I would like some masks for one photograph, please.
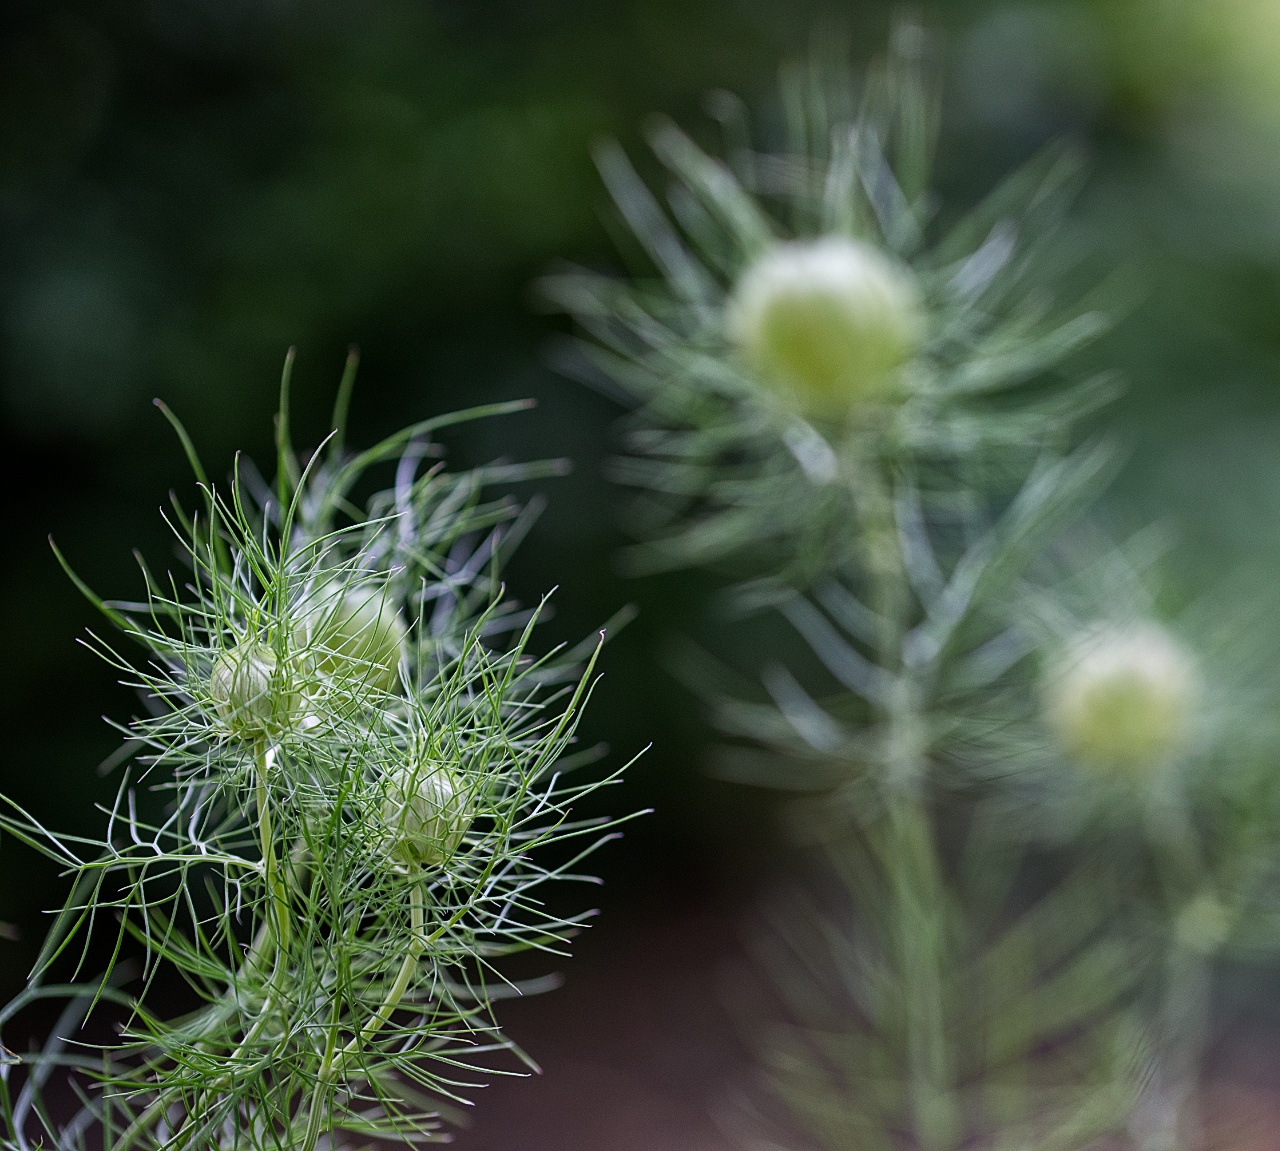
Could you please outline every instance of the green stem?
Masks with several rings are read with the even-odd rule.
[[[919,1151],[947,1151],[960,1141],[962,1129],[954,1091],[956,1073],[946,1011],[947,897],[931,818],[924,796],[929,761],[922,670],[908,666],[903,653],[914,609],[894,515],[891,477],[865,477],[858,496],[865,563],[871,583],[872,606],[881,622],[877,656],[881,667],[894,676],[890,698],[886,701],[882,774],[885,814],[882,859],[888,891],[895,957],[903,987],[907,1068],[905,1072],[909,1124]]]
[[[328,1110],[330,1091],[336,1068],[336,1045],[338,1034],[337,1019],[338,1003],[336,995],[333,1004],[334,1017],[328,1030],[325,1054],[317,1078],[317,1082],[310,1101],[307,1127],[302,1146],[302,1151],[313,1151],[318,1141],[324,1117]]]
[[[1203,890],[1182,904],[1175,918],[1173,936],[1165,957],[1163,985],[1154,1028],[1156,1041],[1155,1070],[1145,1098],[1140,1101],[1133,1132],[1137,1151],[1190,1151],[1200,1145],[1201,1135],[1197,1099],[1202,1063],[1211,1023],[1213,960],[1225,929],[1224,912],[1211,891]]]
[[[1152,1029],[1155,1037],[1154,1073],[1134,1116],[1133,1131],[1137,1151],[1182,1151],[1199,1146],[1200,1136],[1197,1100],[1202,1062],[1209,1031],[1214,957],[1230,931],[1232,914],[1219,900],[1212,884],[1204,879],[1208,870],[1194,826],[1179,794],[1170,789],[1153,795],[1146,825],[1171,913],[1172,931],[1164,958],[1162,985]]]
[[[269,794],[266,783],[268,749],[260,743],[255,749],[255,802],[257,807],[259,840],[264,866],[264,882],[270,904],[264,923],[252,942],[240,969],[242,975],[261,965],[271,956],[277,965],[284,955],[290,939],[287,892],[275,848],[270,812]],[[163,1091],[130,1126],[116,1146],[115,1151],[126,1151],[175,1099],[172,1091]],[[201,1092],[198,1103],[190,1108],[171,1140],[174,1144],[190,1126],[192,1117],[200,1113],[208,1097],[230,1080],[226,1076]],[[239,1058],[256,1037],[270,1014],[271,1001],[269,996],[256,1021],[247,1031],[231,1058],[232,1063]],[[236,1010],[229,992],[228,997],[206,1021],[206,1033]]]
[[[387,1021],[400,1003],[413,977],[426,942],[423,931],[424,923],[424,902],[423,885],[419,880],[410,888],[410,912],[412,939],[395,979],[384,1000],[370,1021],[351,1039],[338,1056],[338,1061],[343,1062],[367,1043]]]
[[[128,1151],[164,1111],[175,1102],[179,1091],[175,1088],[161,1091],[153,1102],[132,1122],[113,1146],[113,1151]],[[271,956],[276,955],[274,931],[269,929],[269,923],[264,923],[255,936],[239,969],[239,978]],[[203,1019],[201,1030],[209,1033],[236,1010],[230,987],[222,1002]],[[270,1003],[268,999],[254,1024],[247,1033],[231,1059],[236,1059],[246,1048],[268,1018]],[[174,1139],[185,1129],[193,1112],[189,1111]],[[230,1081],[227,1076],[214,1083],[212,1090]]]
[[[287,951],[291,935],[286,887],[280,872],[271,823],[269,793],[267,786],[267,759],[269,752],[260,744],[255,752],[255,799],[258,817],[258,830],[264,869],[265,886],[273,908],[267,919],[273,921],[278,955]]]
[[[955,1069],[946,1023],[946,898],[931,820],[920,793],[925,764],[921,736],[922,722],[911,686],[905,682],[890,721],[885,856],[897,958],[904,989],[908,1095],[911,1125],[919,1151],[943,1151],[954,1146],[961,1132],[954,1096]]]

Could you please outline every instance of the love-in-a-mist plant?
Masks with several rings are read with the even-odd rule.
[[[1149,930],[1128,930],[1135,880],[1081,808],[1093,781],[1153,778],[1152,766],[1184,758],[1203,686],[1196,659],[1150,610],[1097,612],[1053,636],[1044,605],[1067,603],[1058,573],[1065,529],[1087,515],[1113,467],[1113,451],[1078,431],[1116,392],[1110,374],[1079,377],[1070,357],[1110,323],[1097,302],[1054,300],[1055,225],[1080,179],[1069,149],[1051,148],[949,228],[928,182],[937,111],[921,30],[907,23],[862,86],[827,52],[783,71],[781,146],[764,151],[752,142],[740,101],[717,94],[710,107],[727,131],[726,159],[709,156],[673,125],[658,124],[649,139],[671,182],[661,204],[614,146],[597,153],[604,180],[653,267],[629,281],[572,270],[549,279],[546,290],[590,333],[569,366],[631,402],[618,478],[643,490],[630,520],[642,542],[631,556],[640,569],[705,564],[727,574],[735,608],[775,607],[815,657],[800,668],[771,662],[741,679],[702,656],[688,679],[710,696],[718,726],[734,740],[719,762],[734,777],[800,794],[788,820],[807,842],[823,844],[830,877],[816,896],[789,895],[757,950],[772,979],[775,1023],[758,1031],[765,1086],[727,1120],[747,1145],[954,1151],[970,1147],[1077,1148],[1129,1130],[1144,1148],[1167,1148],[1169,1091],[1186,1093],[1188,1028],[1164,1025],[1147,1007],[1170,938],[1217,936],[1217,903],[1142,903]],[[1143,1118],[1155,1098],[1163,1119]]]
[[[1145,966],[1133,1007],[1148,1036],[1147,1076],[1134,1105],[1129,1135],[1143,1151],[1173,1151],[1202,1145],[1197,1095],[1211,1038],[1215,964],[1220,957],[1257,961],[1278,948],[1277,895],[1280,891],[1280,782],[1276,768],[1280,732],[1274,609],[1268,586],[1246,577],[1215,588],[1178,613],[1161,613],[1156,564],[1139,539],[1122,550],[1087,538],[1070,540],[1069,564],[1058,580],[1027,598],[1020,628],[1035,646],[1036,688],[1010,709],[998,741],[1020,768],[1001,790],[1000,804],[1019,826],[1035,825],[1043,839],[1069,843],[1077,857],[1105,865],[1125,913],[1118,928]]]
[[[745,107],[726,92],[708,102],[729,140],[726,161],[714,160],[671,122],[657,121],[648,140],[672,179],[664,209],[615,145],[600,146],[596,161],[619,210],[656,271],[628,281],[572,269],[545,279],[543,289],[594,337],[566,366],[640,408],[626,426],[627,456],[615,463],[616,479],[643,491],[629,518],[644,544],[629,557],[639,571],[706,563],[730,571],[741,587],[749,574],[788,589],[847,568],[865,568],[869,539],[851,526],[874,522],[881,538],[892,526],[890,479],[907,468],[921,496],[962,501],[968,487],[1012,494],[1039,453],[1064,446],[1070,426],[1116,394],[1112,373],[1036,388],[1062,359],[1106,328],[1106,315],[1086,301],[1065,314],[1053,309],[1041,275],[1048,235],[1080,181],[1081,165],[1068,147],[1048,151],[939,236],[928,179],[937,115],[932,92],[902,54],[859,94],[822,55],[787,70],[784,80],[785,148],[765,154],[752,146]],[[915,32],[898,33],[907,55]]]
[[[161,578],[144,569],[146,598],[136,603],[103,601],[66,571],[140,655],[136,658],[95,635],[88,642],[140,691],[148,711],[121,727],[125,770],[101,840],[61,835],[6,801],[0,829],[48,856],[74,877],[73,889],[41,952],[28,989],[0,1013],[0,1025],[36,999],[70,1002],[43,1049],[11,1054],[0,1071],[4,1147],[294,1149],[440,1140],[445,1122],[503,1051],[529,1062],[499,1030],[492,1003],[522,988],[501,974],[502,957],[532,948],[559,955],[582,917],[557,913],[543,886],[577,878],[580,860],[613,834],[607,822],[571,816],[576,799],[615,778],[568,775],[595,753],[571,750],[599,644],[534,656],[531,643],[543,606],[523,611],[504,596],[499,570],[538,512],[492,489],[561,472],[560,461],[446,472],[432,435],[442,428],[527,407],[504,403],[420,421],[360,453],[347,450],[343,433],[356,364],[352,357],[340,388],[330,437],[304,460],[291,447],[287,364],[277,419],[277,479],[270,486],[241,458],[227,486],[210,483],[182,426],[169,414],[199,479],[199,510],[171,513],[184,571]],[[119,1038],[97,1046],[74,1034],[93,1003],[112,1014]],[[152,995],[176,973],[188,988],[189,1010],[175,1019],[158,1014]],[[141,976],[130,983],[119,962],[140,954]],[[106,971],[86,970],[106,934]],[[392,485],[370,492],[372,475],[387,464]],[[70,981],[46,982],[68,965]]]

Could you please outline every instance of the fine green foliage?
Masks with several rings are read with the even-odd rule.
[[[1105,875],[1080,873],[1028,908],[1000,900],[981,918],[964,913],[991,890],[963,892],[942,905],[906,906],[885,891],[874,870],[855,866],[862,854],[846,850],[832,857],[838,868],[834,889],[819,893],[793,885],[769,903],[750,943],[757,979],[742,978],[734,988],[737,1011],[748,1022],[760,1056],[760,1081],[754,1091],[737,1091],[721,1109],[721,1122],[739,1144],[754,1151],[800,1146],[893,1151],[912,1142],[937,1147],[1076,1149],[1125,1125],[1144,1053],[1141,1034],[1114,1006],[1114,996],[1135,985],[1137,950],[1122,940],[1105,938],[1116,897]],[[937,982],[905,983],[921,940],[929,940],[939,960]],[[909,1050],[927,1032],[936,1037],[932,1050]],[[915,1062],[918,1079],[904,1084],[901,1070]],[[902,1025],[930,1013],[937,1025]],[[988,880],[993,872],[988,858],[979,869]],[[857,915],[846,905],[850,893],[856,898]]]
[[[1113,308],[1053,305],[1057,223],[1081,178],[1070,148],[1051,147],[949,229],[928,182],[938,111],[922,30],[904,23],[861,87],[823,51],[783,72],[780,145],[758,149],[737,100],[718,94],[710,106],[727,131],[726,159],[708,156],[675,127],[660,123],[649,139],[672,181],[663,206],[614,146],[597,153],[604,182],[652,267],[629,281],[568,271],[545,286],[589,336],[568,366],[631,404],[618,480],[645,489],[631,516],[639,570],[704,565],[724,574],[737,613],[767,608],[804,642],[794,667],[769,658],[743,676],[702,651],[685,650],[682,670],[729,741],[716,760],[722,775],[793,794],[787,823],[819,856],[820,895],[788,894],[755,947],[768,992],[735,996],[759,1052],[762,1084],[725,1115],[744,1146],[949,1151],[973,1148],[1076,1149],[1122,1139],[1143,1151],[1199,1146],[1194,1101],[1206,1035],[1213,960],[1245,923],[1270,923],[1280,808],[1269,692],[1229,671],[1228,647],[1166,620],[1123,554],[1088,525],[1117,453],[1084,429],[1117,390],[1111,375],[1079,377],[1072,356],[1107,328]]]
[[[883,476],[902,473],[953,498],[969,486],[988,491],[1017,480],[1037,453],[1062,446],[1071,425],[1115,396],[1116,380],[1108,374],[1050,387],[1056,365],[1108,327],[1107,313],[1086,301],[1063,313],[1044,290],[1043,267],[1054,226],[1081,181],[1081,160],[1068,148],[1051,149],[939,236],[928,181],[937,112],[920,64],[919,29],[902,28],[896,50],[859,91],[845,65],[823,55],[784,70],[781,92],[787,130],[777,150],[758,150],[750,140],[746,112],[735,98],[719,92],[710,104],[730,144],[724,161],[705,154],[675,125],[659,120],[649,142],[672,179],[666,207],[658,203],[616,145],[603,145],[596,155],[605,184],[656,273],[626,282],[580,270],[548,277],[543,290],[592,336],[568,367],[639,406],[627,426],[628,455],[615,466],[617,480],[646,490],[630,517],[644,544],[629,556],[638,571],[713,563],[793,586],[856,562],[866,540],[848,525],[886,512]],[[824,245],[851,241],[906,270],[919,300],[917,347],[901,367],[894,387],[862,395],[852,382],[843,406],[828,394],[816,409],[762,377],[751,342],[734,336],[743,323],[739,288],[798,241]],[[796,302],[812,314],[801,334],[812,350],[821,301],[811,295]],[[839,339],[869,341],[868,329],[845,323]],[[896,327],[878,338],[897,343]],[[831,380],[812,382],[829,394]]]
[[[1043,724],[1035,710],[1034,639],[1005,606],[1025,597],[1039,556],[1107,475],[1107,452],[1090,447],[1035,471],[1015,498],[985,526],[954,535],[910,496],[896,500],[892,556],[899,566],[841,581],[831,576],[777,606],[816,658],[802,673],[812,688],[780,662],[761,668],[762,697],[695,652],[687,655],[686,678],[710,694],[716,725],[733,741],[716,759],[722,775],[799,794],[788,819],[808,843],[816,842],[847,906],[791,896],[755,946],[760,967],[774,988],[758,1009],[778,1022],[744,1019],[760,1048],[765,1091],[726,1112],[726,1124],[750,1149],[784,1145],[796,1127],[819,1148],[863,1145],[893,1151],[907,1132],[916,1145],[942,1151],[969,1146],[1071,1148],[1125,1127],[1143,1074],[1144,1040],[1122,1010],[1151,961],[1151,938],[1116,931],[1127,885],[1101,862],[1085,867],[1036,859],[1037,830],[1054,824],[1036,768],[1047,768]],[[964,844],[959,849],[942,839],[947,822]]]
[[[0,1069],[4,1147],[273,1148],[362,1145],[372,1138],[431,1143],[498,1053],[517,1052],[493,1019],[493,1001],[522,989],[500,973],[501,957],[533,948],[558,957],[583,917],[553,913],[541,891],[549,881],[582,880],[580,861],[613,834],[611,822],[573,818],[574,801],[615,778],[566,775],[596,754],[571,751],[600,643],[534,657],[531,645],[543,605],[523,612],[503,596],[499,568],[538,512],[490,490],[563,471],[561,461],[446,472],[431,434],[449,425],[521,409],[523,404],[494,405],[420,422],[357,454],[341,444],[354,360],[340,390],[331,437],[305,462],[289,444],[287,367],[277,425],[278,481],[269,487],[243,459],[225,491],[209,484],[184,432],[176,425],[201,482],[202,510],[190,516],[175,505],[173,522],[186,571],[163,579],[147,572],[144,602],[93,601],[144,653],[139,662],[94,635],[89,643],[139,690],[149,712],[123,725],[125,771],[101,841],[58,835],[10,802],[0,826],[74,875],[73,891],[47,940],[26,993],[0,1015],[0,1023],[38,997],[70,997],[71,1007],[47,1047]],[[104,1047],[64,1046],[67,1031],[97,998],[122,1008],[119,1040]],[[157,978],[179,974],[196,1005],[179,1019],[159,1018],[150,1005]],[[71,1069],[82,1107],[68,1123],[42,1097],[55,1067]],[[116,937],[107,973],[82,983],[91,947],[107,931]],[[114,971],[119,957],[142,949],[141,987],[126,994]],[[371,468],[392,464],[395,483],[355,503]],[[72,986],[44,984],[47,975],[70,963]]]

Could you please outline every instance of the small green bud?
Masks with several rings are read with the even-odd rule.
[[[1184,744],[1198,695],[1199,679],[1193,658],[1170,633],[1158,625],[1150,622],[1123,626],[1107,625],[1073,640],[1046,677],[1044,695],[1045,717],[1066,750],[1080,761],[1099,768],[1137,774],[1171,755]]]
[[[1231,936],[1233,915],[1213,894],[1202,892],[1184,905],[1175,920],[1175,931],[1180,942],[1187,947],[1207,955],[1213,954]]]
[[[213,665],[208,688],[215,712],[233,735],[248,740],[264,738],[290,726],[297,710],[298,698],[283,682],[278,660],[273,648],[260,642],[247,640],[220,654]]]
[[[442,864],[456,851],[471,821],[465,797],[459,794],[454,777],[444,766],[409,765],[393,773],[388,783],[382,811],[384,821],[394,837],[394,853],[407,863],[429,866]]]
[[[392,692],[399,683],[399,667],[408,631],[385,586],[366,584],[344,590],[336,584],[329,584],[310,594],[309,637],[313,667],[322,675],[332,678],[344,677],[361,681],[373,690]]]
[[[815,240],[777,243],[746,269],[733,291],[726,316],[729,336],[766,383],[786,390],[802,409],[815,415],[840,416],[862,401],[883,399],[892,389],[894,371],[912,355],[923,327],[920,294],[910,270],[868,243],[841,236],[828,236]]]

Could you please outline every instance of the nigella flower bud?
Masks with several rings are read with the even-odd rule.
[[[296,710],[296,697],[283,682],[276,653],[269,645],[247,639],[219,655],[213,665],[208,688],[216,714],[230,732],[237,737],[250,740],[264,738],[288,727]]]
[[[332,678],[340,677],[360,682],[375,690],[387,692],[394,690],[399,681],[399,667],[407,634],[405,623],[384,586],[365,584],[346,589],[331,583],[310,594],[309,635],[313,665],[320,674]]]
[[[1043,694],[1046,718],[1065,749],[1078,760],[1103,769],[1139,772],[1170,756],[1184,744],[1199,692],[1199,678],[1193,657],[1165,628],[1148,622],[1129,625],[1107,625],[1093,630],[1071,642],[1046,677]]]
[[[1183,945],[1206,955],[1212,955],[1231,936],[1233,915],[1230,910],[1213,895],[1203,891],[1182,907],[1175,920],[1176,935]]]
[[[861,401],[881,398],[891,391],[894,371],[910,356],[918,341],[922,324],[921,298],[910,270],[869,244],[839,235],[814,240],[777,243],[747,269],[733,290],[727,313],[728,334],[765,383],[785,390],[806,411],[814,415],[841,416]]]
[[[407,863],[429,866],[442,864],[456,851],[472,819],[464,796],[460,794],[454,776],[443,765],[411,764],[396,771],[389,780],[382,810],[383,819],[392,836],[394,853]]]

